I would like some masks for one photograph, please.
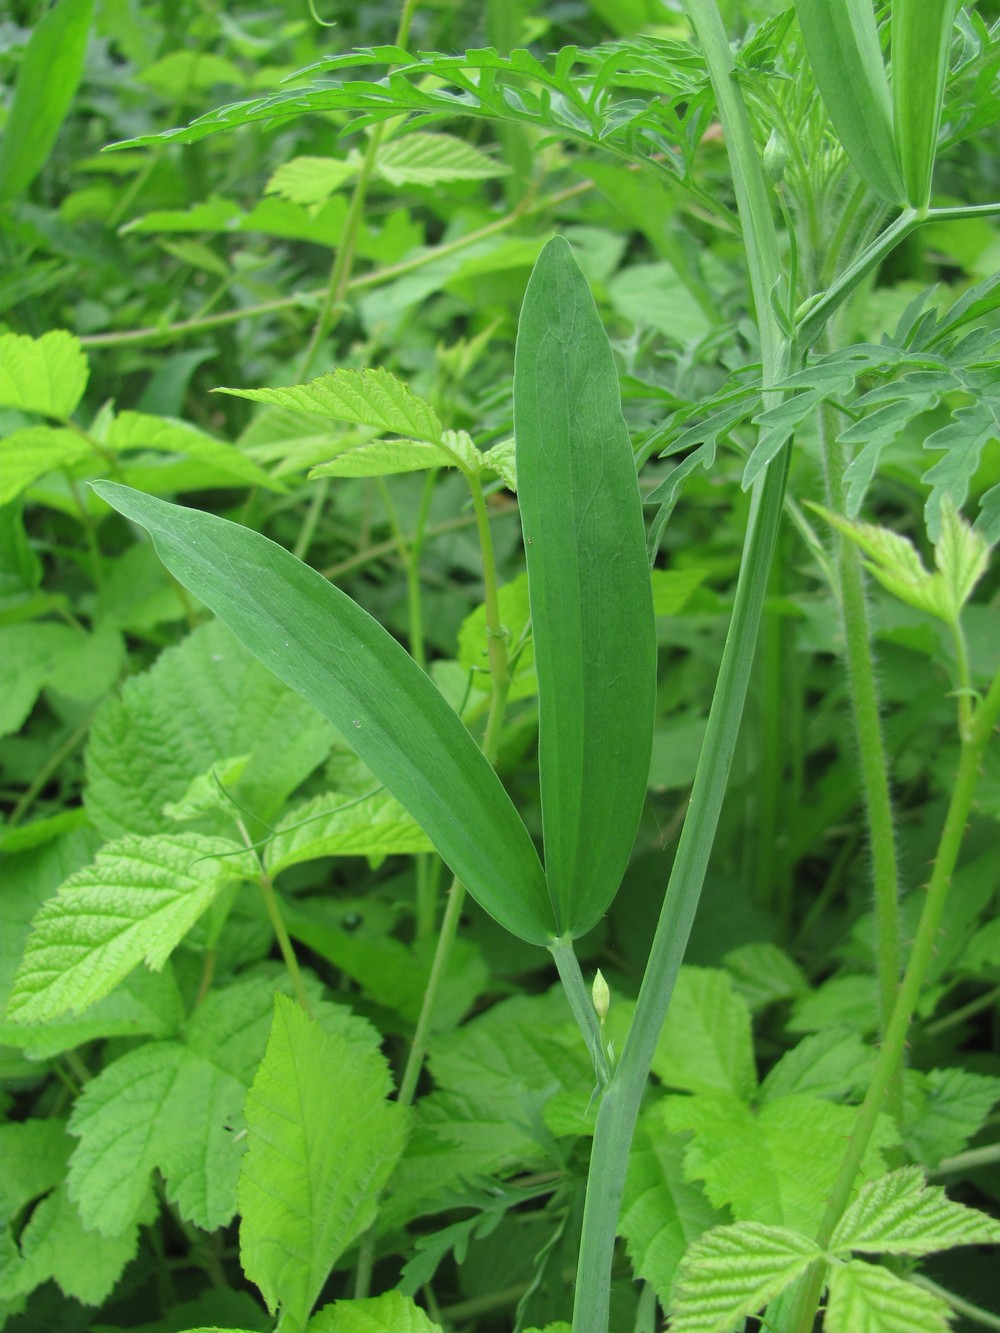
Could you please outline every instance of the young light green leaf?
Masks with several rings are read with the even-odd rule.
[[[893,135],[890,89],[883,62],[872,0],[795,0],[795,9],[815,79],[834,128],[852,165],[874,191],[888,203],[900,203],[905,196]]]
[[[893,127],[906,198],[911,207],[922,209],[929,203],[935,154],[957,4],[957,0],[894,0],[891,9],[891,35]]]
[[[0,441],[0,504],[8,503],[42,477],[55,470],[89,460],[97,461],[95,452],[90,444],[74,432],[62,428],[39,425],[22,428]]]
[[[966,1244],[982,1245],[1000,1243],[1000,1222],[976,1210],[950,1201],[941,1188],[928,1186],[920,1168],[910,1165],[866,1184],[843,1216],[831,1239],[831,1251],[861,1250],[870,1252],[919,1255]]]
[[[406,813],[398,801],[386,792],[378,791],[360,800],[347,798],[341,793],[325,793],[293,808],[277,827],[264,852],[265,866],[272,877],[294,864],[325,856],[384,856],[394,854],[411,854],[433,850],[432,845],[419,827]]]
[[[508,174],[509,168],[462,140],[446,134],[417,131],[383,144],[376,156],[375,172],[395,186],[414,184],[428,186],[462,180],[488,180]]]
[[[183,1040],[147,1043],[112,1061],[88,1083],[74,1105],[69,1131],[80,1140],[70,1162],[69,1187],[86,1225],[106,1236],[116,1236],[129,1225],[156,1169],[163,1175],[168,1196],[185,1219],[208,1232],[231,1221],[237,1206],[237,1186],[244,1144],[235,1136],[241,1127],[247,1089],[266,1045],[274,1003],[274,980],[258,977],[211,992],[193,1014]]]
[[[407,386],[382,367],[360,370],[338,369],[302,385],[270,389],[248,389],[220,388],[215,391],[286,408],[315,413],[339,420],[344,420],[432,443],[441,442],[443,428],[432,406],[412,393]]]
[[[942,1298],[924,1288],[903,1280],[885,1268],[857,1259],[831,1269],[827,1306],[824,1326],[828,1333],[948,1333],[950,1308]]]
[[[63,1177],[73,1141],[67,1136],[65,1120],[53,1119],[29,1119],[25,1121],[0,1125],[0,1216],[7,1218],[18,1214],[32,1201],[55,1187]]]
[[[539,687],[539,759],[546,874],[559,933],[577,936],[592,928],[614,897],[630,853],[645,795],[651,749],[655,682],[655,634],[641,504],[634,459],[620,405],[617,370],[592,295],[565,239],[555,236],[542,250],[529,281],[520,320],[515,357],[514,414],[519,490]]]
[[[693,1244],[682,1263],[673,1291],[671,1333],[732,1333],[747,1316],[757,1312],[801,1275],[823,1253],[813,1240],[786,1229],[747,1222],[712,1229]]]
[[[515,443],[511,438],[500,443],[483,452],[482,463],[497,473],[507,488],[515,494],[517,490],[516,457]]]
[[[723,1091],[748,1100],[756,1086],[750,1013],[746,1002],[736,990],[731,976],[722,970],[685,967],[680,971],[668,1013],[653,1057],[652,1070],[668,1086],[694,1092]]]
[[[28,187],[46,161],[77,90],[83,70],[94,0],[62,0],[37,21],[26,48],[0,143],[0,203],[13,199]]]
[[[324,204],[339,188],[356,175],[361,161],[360,155],[353,151],[345,160],[327,157],[300,156],[281,164],[271,176],[265,188],[265,194],[274,194],[293,203],[309,207]]]
[[[185,423],[138,412],[128,411],[119,414],[110,424],[102,440],[105,447],[117,452],[138,449],[187,455],[232,476],[233,482],[273,490],[283,490],[282,485],[233,445],[217,439]]]
[[[942,501],[940,509],[941,531],[935,546],[935,558],[944,601],[952,621],[956,621],[978,582],[985,573],[988,565],[989,545],[985,537],[966,523],[947,495]]]
[[[370,616],[316,572],[261,535],[210,514],[181,508],[108,482],[94,486],[102,498],[151,532],[161,558],[176,577],[213,609],[264,664],[335,723],[376,776],[408,809],[473,896],[502,924],[531,943],[544,944],[554,935],[552,909],[535,848],[507,793],[465,727],[402,647]]]
[[[7,1003],[7,1016],[21,1023],[43,1022],[70,1010],[78,1013],[108,993],[144,958],[150,967],[160,969],[173,949],[228,881],[256,874],[253,859],[239,844],[223,839],[185,833],[147,838],[128,837],[104,847],[93,863],[70,876],[56,896],[45,903],[37,915]]]
[[[370,1226],[376,1213],[378,1194],[403,1151],[407,1129],[405,1109],[386,1101],[391,1085],[387,1063],[378,1051],[365,1051],[339,1033],[327,1033],[284,996],[278,995],[270,1041],[247,1100],[248,1149],[239,1183],[241,1255],[246,1275],[258,1285],[272,1314],[280,1306],[290,1333],[302,1331],[333,1263],[349,1244]]]
[[[359,1300],[340,1300],[319,1310],[308,1322],[305,1333],[441,1333],[440,1326],[430,1320],[411,1298],[398,1291],[390,1291],[378,1297]]]
[[[483,460],[474,448],[458,450],[444,446],[447,436],[456,436],[455,432],[443,432],[442,442],[438,444],[408,439],[377,440],[359,447],[346,450],[329,462],[311,468],[310,477],[319,477],[328,475],[351,477],[378,476],[445,467],[454,467],[460,462],[463,466],[478,472]]]
[[[82,398],[89,376],[89,364],[77,338],[66,330],[51,330],[37,339],[10,333],[0,335],[0,405],[63,420],[71,416]]]

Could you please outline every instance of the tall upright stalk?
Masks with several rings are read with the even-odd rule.
[[[574,1306],[573,1333],[607,1333],[612,1260],[629,1152],[645,1084],[694,918],[725,795],[751,673],[759,624],[782,510],[788,459],[788,445],[755,481],[733,612],[689,807],[634,1014],[620,1060],[604,1090],[596,1122],[581,1241]],[[688,13],[707,62],[730,159],[762,349],[765,398],[770,407],[779,397],[770,388],[787,372],[789,351],[771,303],[781,297],[782,270],[768,192],[716,0],[685,0]]]

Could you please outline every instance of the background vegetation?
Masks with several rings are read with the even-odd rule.
[[[318,18],[296,0],[61,0],[57,8],[15,0],[0,18],[0,76],[8,89],[0,155],[0,969],[0,1113],[0,1323],[9,1331],[274,1327],[259,1294],[295,1331],[317,1305],[382,1298],[366,1326],[346,1306],[314,1315],[309,1329],[520,1330],[569,1320],[591,1138],[594,1073],[547,952],[507,933],[468,898],[404,1113],[385,1094],[407,1076],[448,885],[428,840],[321,717],[259,665],[164,568],[141,529],[113,512],[86,484],[107,477],[260,531],[326,575],[404,643],[485,745],[531,834],[540,839],[537,690],[511,448],[515,332],[531,267],[553,231],[569,239],[611,339],[648,517],[659,664],[647,800],[622,891],[576,950],[588,982],[599,967],[612,991],[602,1037],[621,1050],[687,805],[734,601],[748,512],[747,462],[759,440],[796,438],[748,702],[705,886],[631,1153],[612,1288],[612,1329],[651,1333],[670,1305],[681,1256],[713,1225],[744,1222],[814,1233],[870,1078],[896,980],[911,948],[978,699],[994,681],[1000,649],[997,576],[985,553],[1000,533],[999,229],[985,206],[1000,198],[1000,39],[989,3],[961,9],[953,36],[933,202],[944,210],[872,266],[823,333],[783,410],[759,399],[762,319],[753,317],[726,138],[685,14],[664,0],[324,5]],[[908,1065],[868,1146],[867,1176],[915,1163],[954,1200],[997,1216],[1000,756],[987,748],[909,1038]],[[767,179],[790,309],[829,286],[888,218],[818,96],[793,11],[756,0],[722,5]],[[244,1150],[262,1128],[259,1071],[284,1034],[315,1060],[316,1122],[335,1237],[294,1299],[238,1226],[259,1204],[239,1182]],[[484,572],[481,525],[460,468],[359,469],[333,461],[382,437],[374,422],[212,391],[298,385],[326,372],[383,367],[490,457],[484,503],[495,567]],[[872,703],[892,808],[876,814],[842,619],[852,546],[811,504],[908,538],[929,569],[949,570],[941,541],[974,542],[951,500],[978,533],[957,602],[936,603],[899,549],[870,533],[862,617],[877,667]],[[481,76],[477,114],[446,115],[464,66],[428,63],[380,105],[369,86],[406,53],[378,50],[309,78],[349,92],[307,115],[286,99],[262,118],[182,143],[158,136],[228,104],[303,89],[281,81],[333,55],[396,43],[410,52],[526,49],[541,61]],[[1000,1327],[994,1263],[982,1228],[963,1249],[897,1252],[886,1268],[920,1294],[899,1316],[830,1314],[843,1330]],[[96,950],[85,903],[76,919],[83,955],[43,957],[46,905],[68,891],[102,900],[135,878],[153,906]],[[497,583],[510,668],[505,711],[491,708],[486,594]],[[134,862],[151,838],[175,849],[143,879]],[[898,928],[876,918],[887,876],[898,890]],[[51,70],[34,106],[21,90]]]

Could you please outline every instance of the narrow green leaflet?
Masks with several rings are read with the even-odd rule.
[[[335,1259],[374,1222],[379,1192],[404,1149],[408,1122],[404,1109],[386,1100],[392,1086],[386,1061],[378,1051],[365,1051],[341,1034],[326,1032],[284,996],[277,996],[270,1042],[246,1102],[248,1149],[239,1186],[241,1255],[246,1275],[258,1285],[271,1312],[281,1307],[287,1333],[301,1333]]]
[[[954,27],[957,0],[937,0],[931,5],[925,0],[894,0],[891,10],[891,32],[893,127],[907,200],[913,208],[925,208],[929,201],[942,104]]]
[[[946,1333],[950,1326],[950,1309],[946,1302],[934,1293],[898,1277],[885,1268],[856,1259],[831,1269],[824,1329],[829,1333]]]
[[[693,1244],[682,1263],[673,1294],[671,1333],[732,1333],[746,1317],[760,1310],[799,1276],[823,1253],[813,1240],[786,1229],[746,1222],[711,1230]]]
[[[429,1319],[425,1312],[415,1305],[412,1299],[396,1290],[374,1298],[359,1300],[341,1300],[320,1310],[308,1322],[306,1333],[440,1333],[440,1326]]]
[[[382,367],[362,370],[337,369],[302,385],[270,389],[247,389],[221,388],[215,391],[286,408],[315,413],[434,443],[440,442],[443,428],[433,408],[410,391],[407,386]]]
[[[316,572],[261,535],[207,513],[184,509],[107,482],[94,485],[101,497],[150,531],[162,560],[176,577],[207,604],[263,663],[332,721],[380,780],[411,813],[470,892],[504,926],[531,943],[544,944],[553,936],[553,920],[543,873],[529,835],[501,783],[460,720],[402,647],[370,616]]]
[[[76,337],[64,330],[51,330],[37,339],[12,333],[0,334],[0,405],[64,420],[71,416],[82,398],[89,376],[87,359]]]
[[[27,188],[45,163],[76,92],[83,71],[94,0],[61,0],[58,4],[42,16],[34,28],[23,58],[12,103],[9,108],[0,145],[0,202],[11,200]]]
[[[949,1200],[941,1188],[928,1186],[920,1167],[909,1166],[867,1183],[850,1206],[835,1230],[830,1245],[831,1251],[860,1250],[873,1252],[919,1255],[959,1245],[1000,1244],[1000,1222],[980,1212]]]
[[[634,458],[621,410],[616,366],[592,296],[567,242],[558,236],[545,245],[530,278],[522,310],[515,353],[514,412],[520,510],[524,535],[539,693],[539,759],[546,873],[559,935],[580,936],[596,923],[615,895],[629,857],[645,795],[651,749],[655,682],[655,634],[642,512]]]
[[[361,162],[360,155],[353,151],[344,160],[328,157],[298,156],[278,166],[265,186],[265,194],[275,194],[288,201],[308,207],[325,203],[335,191],[356,175]]]
[[[350,477],[378,476],[455,466],[458,460],[454,451],[444,449],[438,444],[408,439],[377,440],[340,453],[331,461],[312,468],[309,476],[316,477],[328,475]],[[475,464],[482,459],[464,460]]]
[[[185,833],[144,838],[129,837],[107,845],[92,864],[74,873],[37,914],[7,1004],[6,1016],[22,1023],[43,1022],[70,1010],[80,1012],[108,993],[143,959],[154,969],[160,968],[181,938],[231,880],[256,874],[253,859],[239,844],[223,839]]]

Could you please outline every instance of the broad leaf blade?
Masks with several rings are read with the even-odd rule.
[[[831,1269],[828,1303],[824,1326],[831,1333],[948,1333],[950,1312],[947,1303],[934,1293],[898,1277],[885,1268],[856,1259]]]
[[[888,1174],[864,1186],[837,1226],[830,1243],[831,1250],[838,1251],[853,1249],[872,1252],[920,1255],[961,1245],[1000,1244],[1000,1222],[976,1210],[949,1200],[941,1188],[928,1186],[919,1167],[906,1167]]]
[[[378,1051],[365,1050],[347,1034],[325,1032],[286,997],[278,995],[270,1043],[247,1100],[248,1151],[240,1181],[241,1252],[246,1275],[259,1286],[271,1311],[281,1305],[290,1333],[302,1330],[336,1257],[374,1221],[378,1194],[403,1150],[407,1121],[404,1109],[386,1100],[391,1087],[387,1063]]]
[[[529,281],[520,322],[515,359],[514,413],[520,507],[525,541],[535,653],[539,682],[539,755],[546,869],[559,933],[580,936],[595,924],[614,896],[627,863],[645,795],[651,749],[655,678],[654,622],[636,467],[620,406],[617,370],[590,291],[565,239],[556,237],[544,247]]]
[[[61,0],[36,26],[26,50],[0,145],[0,202],[11,200],[28,187],[46,161],[74,96],[82,74],[94,0]]]
[[[531,943],[545,944],[554,933],[543,873],[533,845],[504,788],[462,723],[402,647],[372,618],[322,576],[261,535],[210,514],[184,509],[106,481],[94,486],[103,499],[150,532],[161,558],[174,575],[221,618],[258,659],[332,721],[380,780],[411,813],[470,892],[503,926]]]

